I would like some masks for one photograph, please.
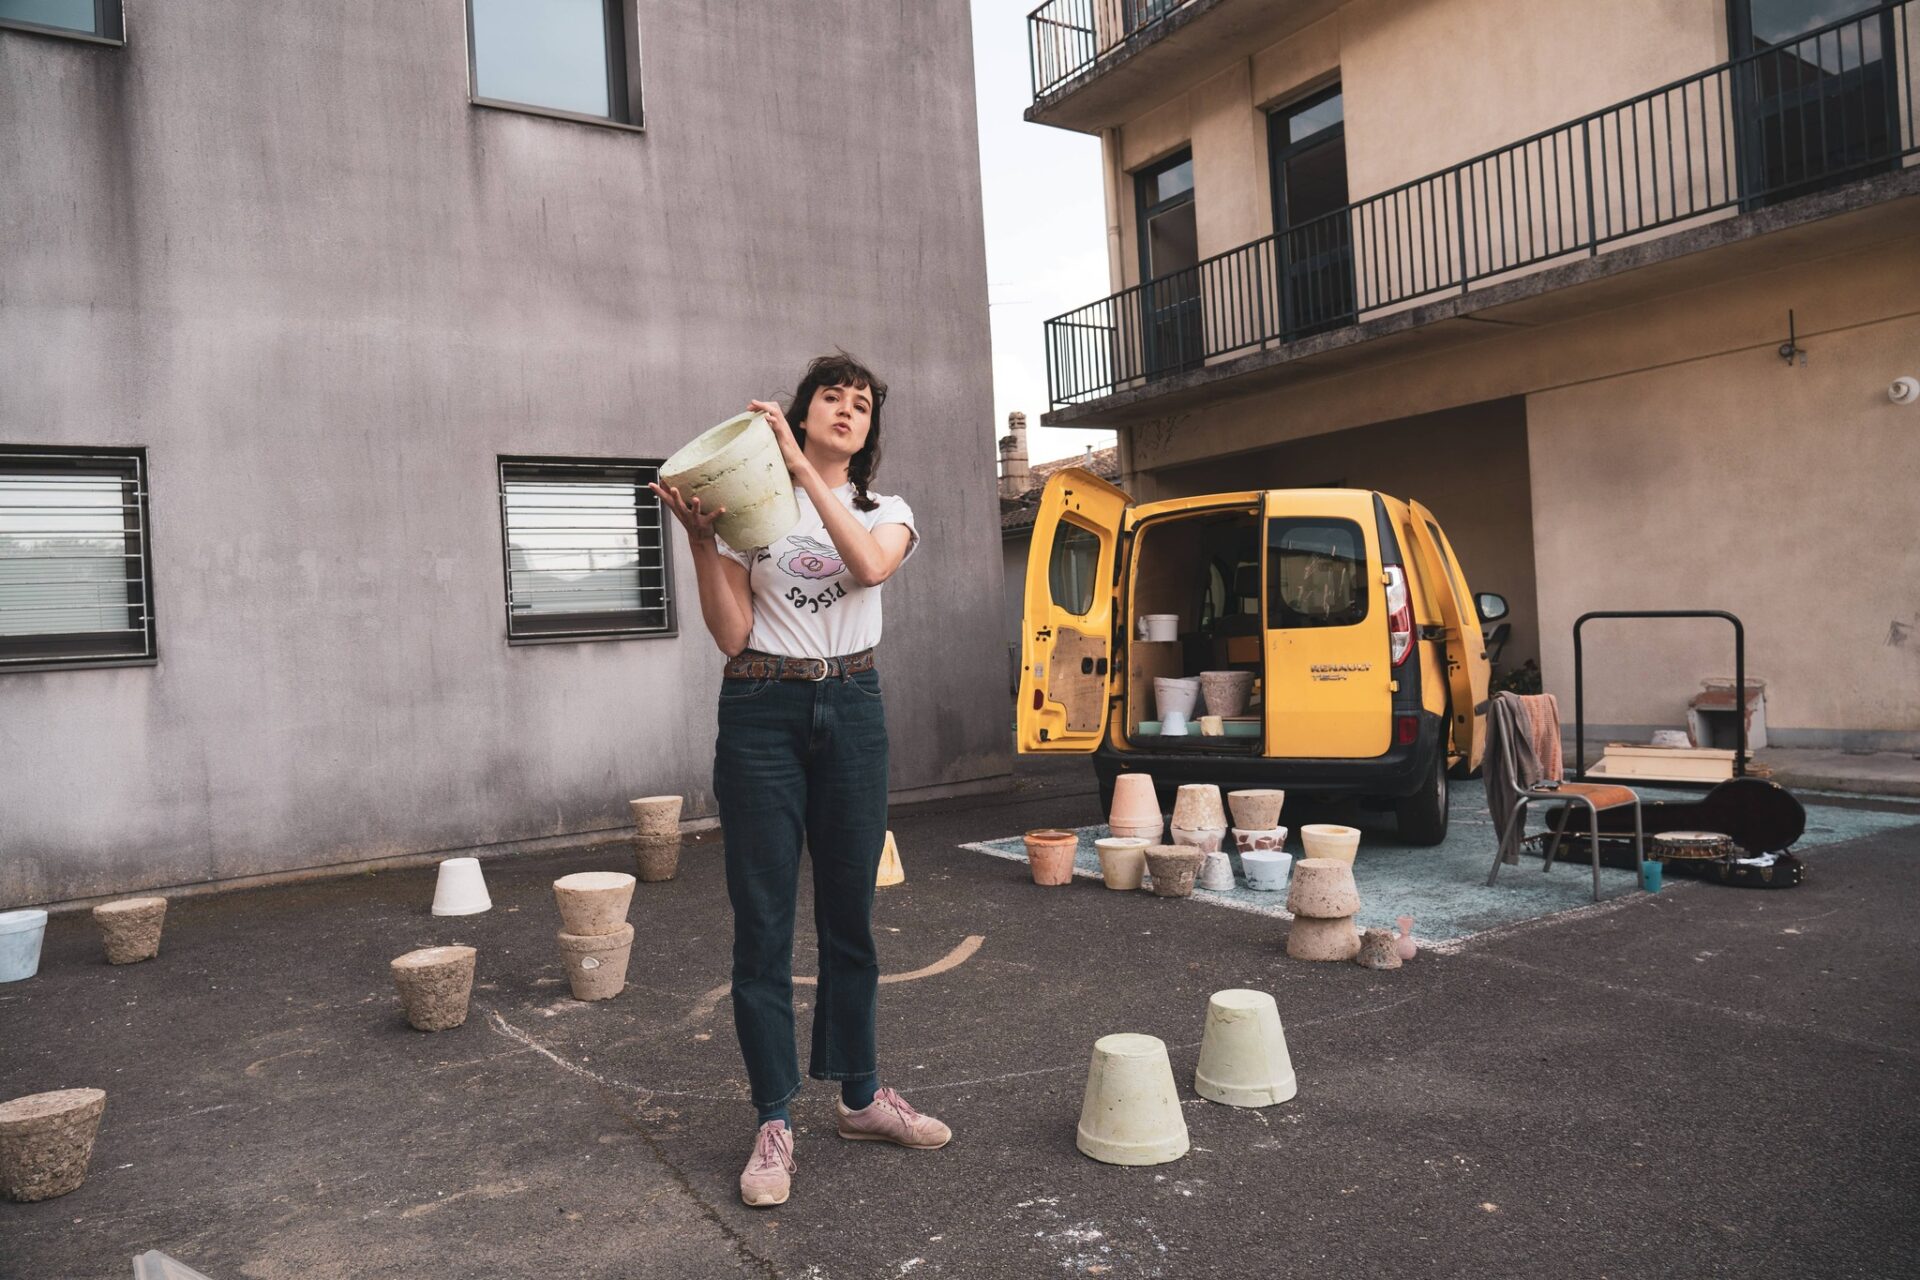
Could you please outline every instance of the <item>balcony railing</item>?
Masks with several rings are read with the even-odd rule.
[[[1108,297],[1045,322],[1050,396],[1055,407],[1091,400],[1224,357],[1347,325],[1402,304],[1550,262],[1731,208],[1750,209],[1895,168],[1916,150],[1916,106],[1911,73],[1920,35],[1919,0],[1897,0],[1775,46],[1746,55]]]
[[[1163,22],[1183,5],[1186,0],[1049,0],[1028,15],[1030,63],[1034,99],[1038,99],[1094,64],[1099,58],[1135,36]]]

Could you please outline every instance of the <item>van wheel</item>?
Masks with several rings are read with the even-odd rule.
[[[1447,762],[1443,751],[1436,751],[1428,776],[1417,793],[1396,802],[1396,814],[1401,837],[1412,845],[1426,847],[1439,845],[1447,835],[1449,816],[1449,794]]]

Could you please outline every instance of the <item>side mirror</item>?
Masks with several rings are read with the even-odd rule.
[[[1483,623],[1491,623],[1507,616],[1510,610],[1506,598],[1496,593],[1484,592],[1476,595],[1475,600],[1477,610]]]

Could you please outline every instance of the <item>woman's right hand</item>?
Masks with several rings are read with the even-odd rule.
[[[695,542],[711,542],[714,538],[714,523],[725,510],[724,505],[709,513],[704,510],[699,496],[695,496],[689,501],[683,499],[677,488],[666,488],[656,482],[647,486],[659,499],[663,507],[671,512]]]

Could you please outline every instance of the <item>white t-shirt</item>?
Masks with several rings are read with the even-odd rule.
[[[716,536],[717,550],[749,570],[754,616],[748,647],[764,653],[796,657],[834,657],[855,653],[875,645],[882,635],[882,585],[861,587],[848,571],[807,491],[794,487],[800,518],[792,530],[769,547],[741,553]],[[863,512],[854,506],[854,488],[850,481],[832,493],[870,531],[884,524],[904,524],[909,530],[908,558],[919,545],[911,508],[901,497],[870,493],[877,509]]]

